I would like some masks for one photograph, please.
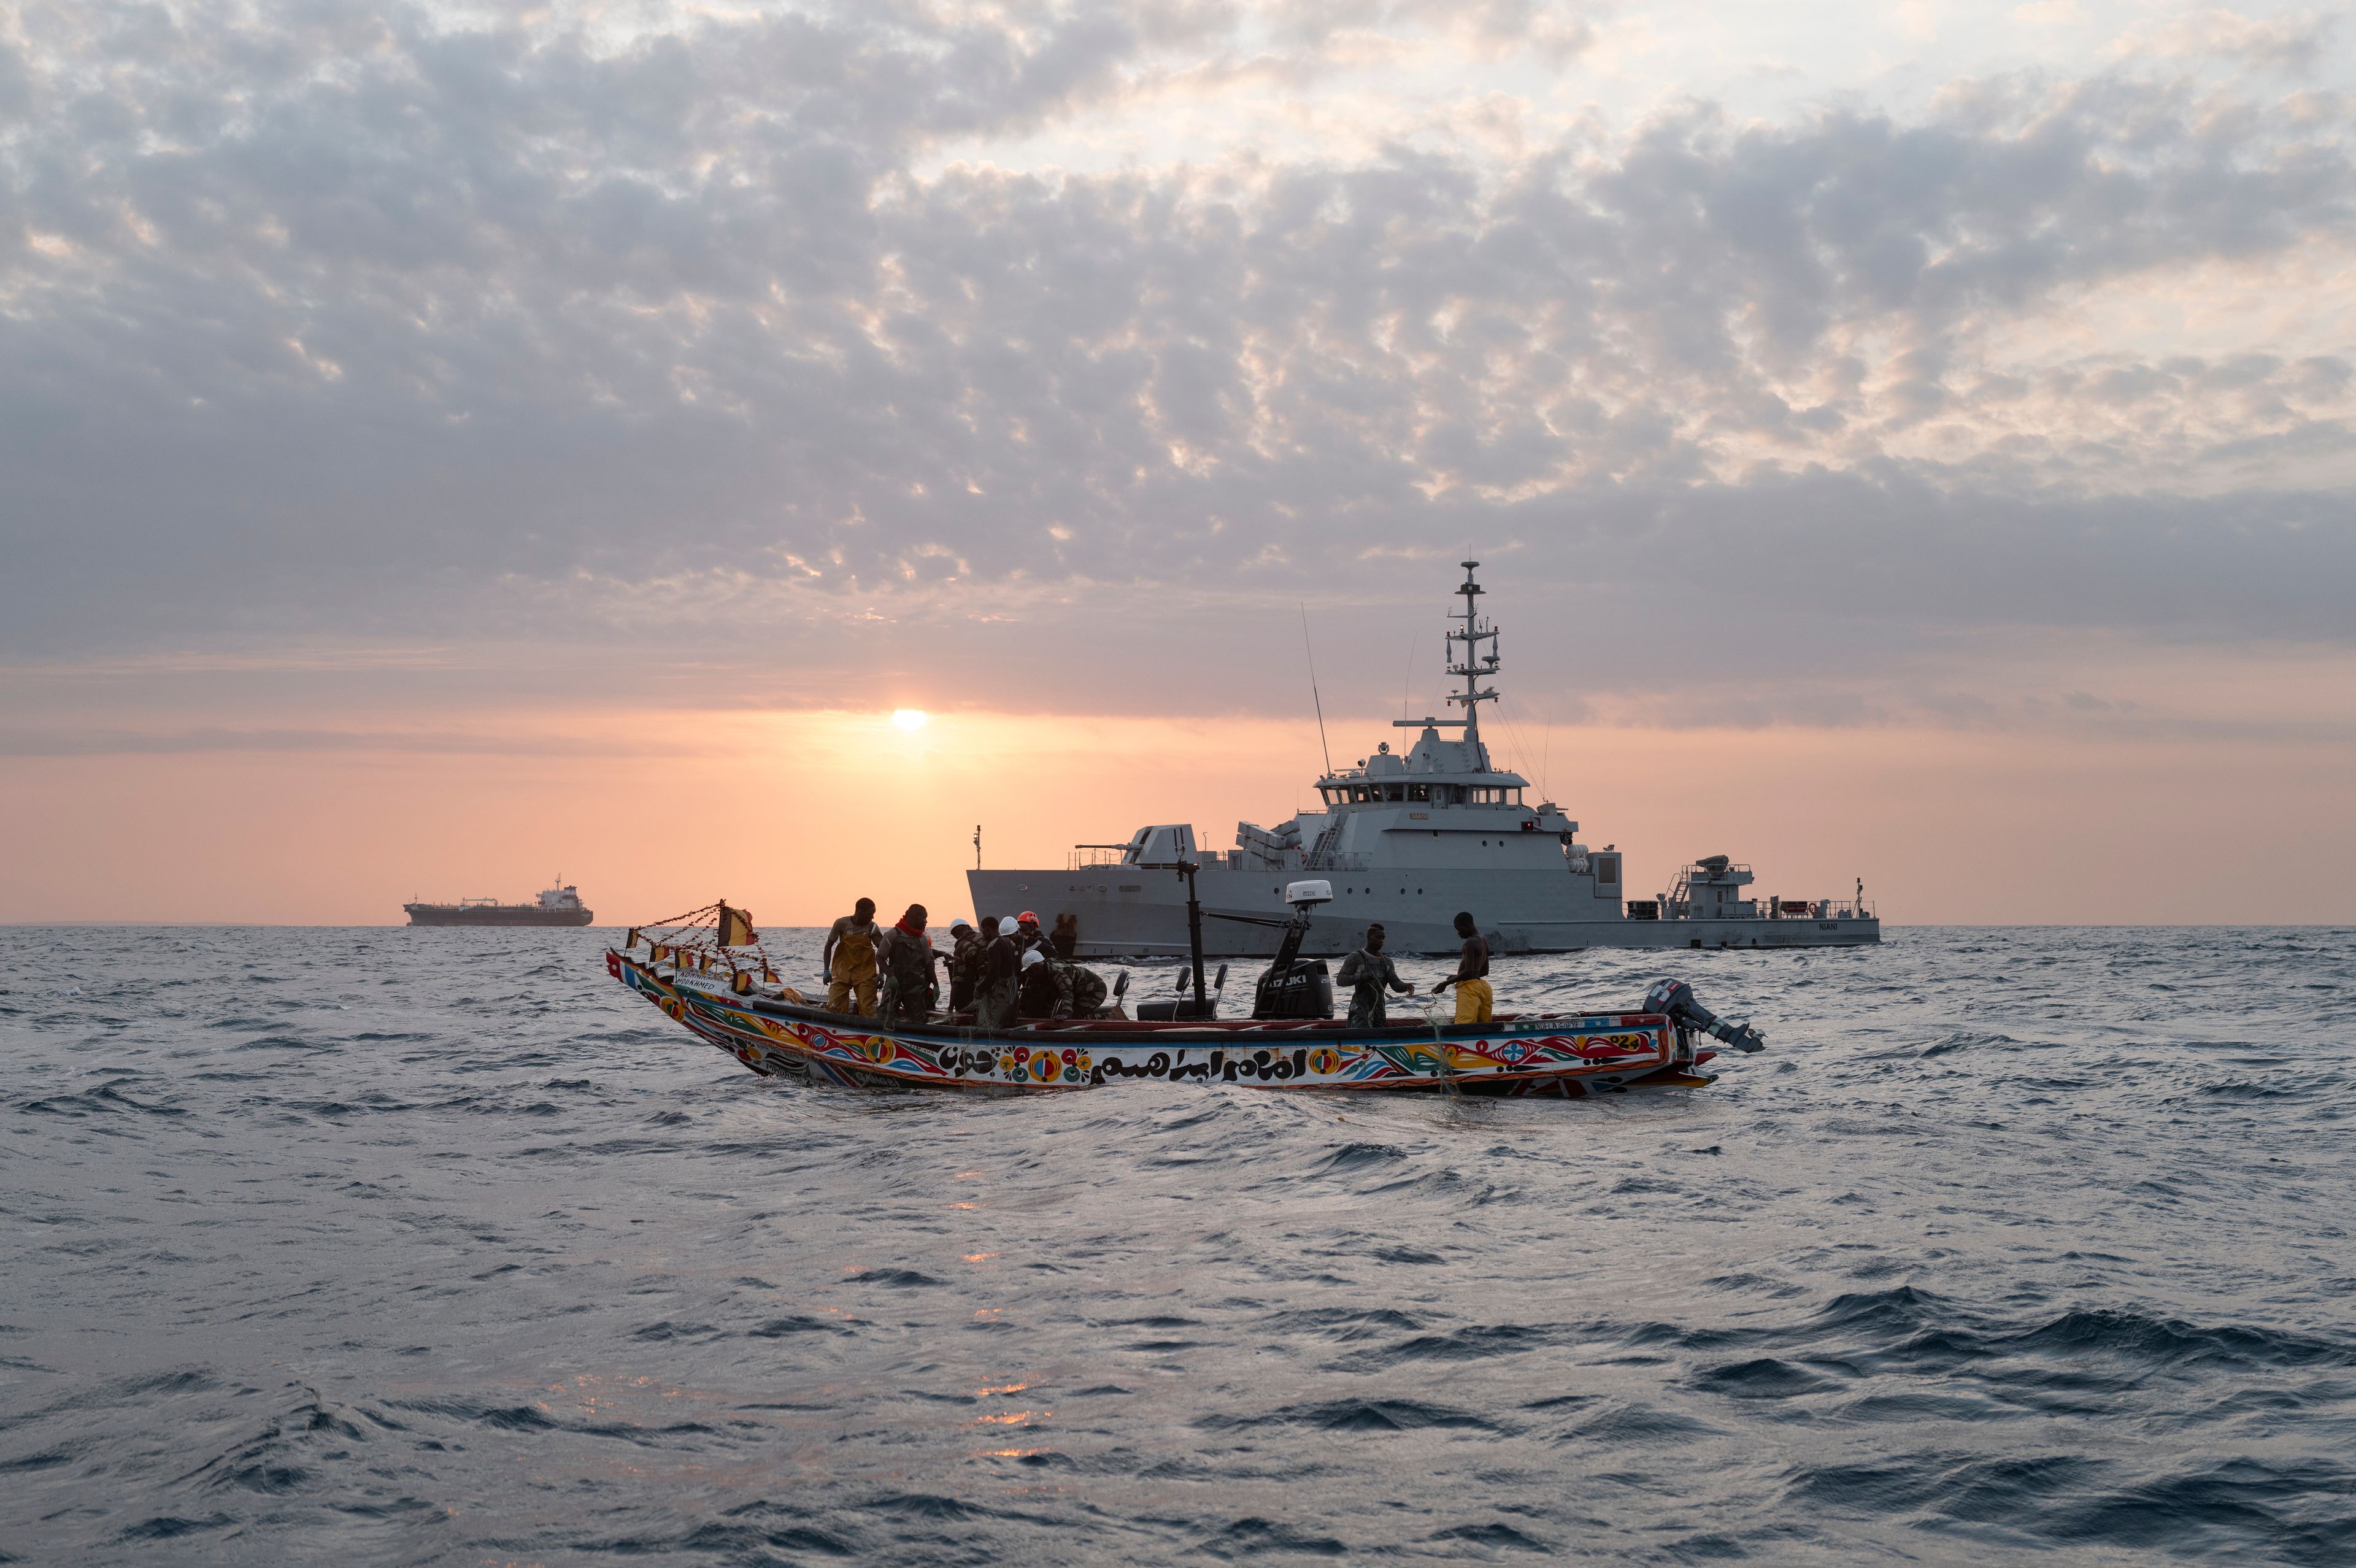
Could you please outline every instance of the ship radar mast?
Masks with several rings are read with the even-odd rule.
[[[1478,732],[1478,704],[1499,699],[1497,689],[1482,688],[1482,679],[1494,675],[1502,662],[1497,649],[1498,633],[1494,625],[1477,613],[1477,598],[1484,592],[1472,576],[1479,561],[1461,561],[1467,573],[1464,582],[1456,592],[1463,597],[1465,609],[1453,618],[1462,622],[1461,629],[1452,629],[1445,635],[1451,646],[1448,674],[1464,678],[1464,690],[1449,694],[1446,700],[1465,709],[1465,736],[1483,772],[1489,770],[1489,760]],[[1481,649],[1484,641],[1489,645],[1485,656]],[[1463,645],[1460,656],[1456,644]]]

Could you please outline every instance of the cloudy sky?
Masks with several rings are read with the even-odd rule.
[[[23,825],[0,871],[0,919],[393,920],[407,895],[519,894],[559,868],[620,921],[723,893],[814,921],[859,891],[955,909],[976,818],[994,863],[1042,863],[1148,820],[1280,820],[1318,763],[1301,633],[1306,611],[1338,759],[1433,700],[1452,563],[1479,557],[1508,640],[1502,750],[1654,884],[1695,853],[1732,851],[1788,894],[1869,883],[1890,920],[2356,921],[2356,25],[2333,7],[2100,3],[1655,5],[1501,0],[519,6],[0,1],[0,802]],[[913,738],[883,722],[896,706],[937,716]]]

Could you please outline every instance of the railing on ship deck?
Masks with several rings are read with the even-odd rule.
[[[1872,902],[1852,899],[1846,901],[1746,901],[1740,906],[1730,905],[1696,912],[1691,906],[1674,900],[1633,901],[1659,908],[1662,917],[1671,919],[1777,919],[1795,921],[1862,920],[1878,918]],[[1800,908],[1780,907],[1784,904],[1801,904]]]

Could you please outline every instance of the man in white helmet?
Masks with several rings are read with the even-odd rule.
[[[1020,991],[1020,1012],[1026,1017],[1071,1018],[1074,1010],[1074,988],[1071,966],[1055,960],[1048,953],[1035,946],[1023,953]]]

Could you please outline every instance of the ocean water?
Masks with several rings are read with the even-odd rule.
[[[754,1078],[605,978],[600,932],[18,929],[0,976],[0,1552],[19,1563],[334,1563],[1352,1561],[2356,1563],[2356,931],[1897,930],[1880,948],[1802,954],[1601,954],[1501,962],[1500,1006],[1629,1006],[1664,971],[1769,1035],[1713,1087],[1548,1103],[1352,1099],[1142,1083],[1032,1100],[869,1093]],[[812,969],[815,932],[781,944]]]

